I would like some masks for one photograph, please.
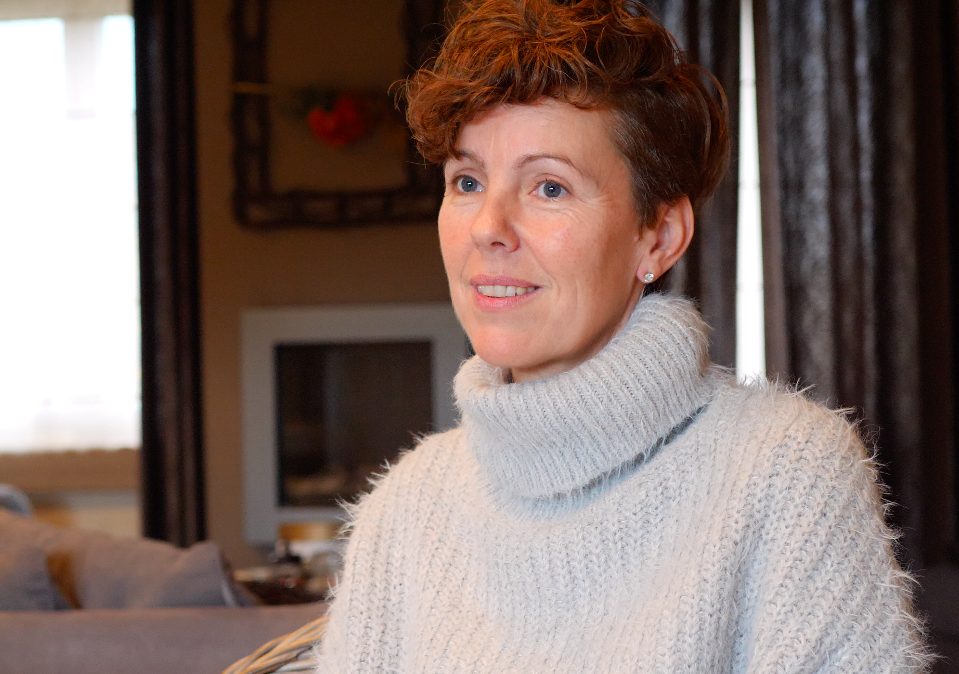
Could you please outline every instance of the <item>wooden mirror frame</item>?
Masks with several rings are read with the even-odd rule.
[[[435,220],[442,197],[442,175],[437,167],[427,164],[417,152],[410,138],[407,143],[406,184],[398,188],[362,191],[276,190],[271,179],[271,121],[267,96],[238,91],[236,86],[233,93],[232,118],[234,141],[233,161],[235,182],[233,205],[235,217],[243,225],[259,229],[301,226],[332,228],[371,224]],[[269,35],[269,0],[234,0],[232,27],[234,57],[233,84],[268,84],[267,54]],[[403,12],[403,28],[407,46],[406,75],[423,65],[437,48],[445,32],[443,0],[406,0]]]

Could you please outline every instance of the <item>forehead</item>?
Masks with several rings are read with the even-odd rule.
[[[585,109],[551,98],[545,98],[531,104],[505,104],[494,107],[463,126],[459,133],[455,147],[456,155],[448,159],[446,163],[455,162],[465,156],[484,161],[542,154],[566,156],[582,161],[606,161],[619,156],[612,139],[613,114],[609,110],[596,108]]]

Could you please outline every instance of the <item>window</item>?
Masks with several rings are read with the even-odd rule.
[[[739,178],[737,254],[736,341],[736,377],[743,380],[765,375],[764,301],[761,238],[757,110],[752,8],[752,0],[743,0],[741,16],[741,57]]]
[[[109,13],[115,3],[101,2],[101,12],[92,16],[65,16],[0,21],[0,86],[4,103],[0,108],[0,452],[29,452],[72,449],[114,449],[140,446],[140,360],[132,17]],[[32,2],[19,5],[29,13]]]

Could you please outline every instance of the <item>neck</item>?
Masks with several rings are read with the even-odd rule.
[[[651,294],[640,301],[622,330],[594,357],[565,372],[534,381],[509,384],[509,370],[489,365],[476,356],[464,364],[456,378],[455,390],[468,440],[494,489],[512,497],[542,499],[580,491],[613,472],[643,460],[655,446],[707,401],[712,389],[708,375],[706,327],[690,301]]]

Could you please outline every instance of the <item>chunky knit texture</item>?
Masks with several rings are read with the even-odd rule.
[[[464,364],[454,385],[463,420],[460,428],[425,438],[399,461],[356,508],[343,579],[332,607],[328,630],[317,650],[318,672],[523,673],[923,672],[927,660],[911,610],[908,583],[892,555],[873,468],[854,430],[843,419],[797,395],[768,385],[742,386],[707,363],[705,328],[696,310],[684,300],[653,296],[642,299],[628,324],[596,357],[565,373],[535,382],[506,384],[504,371],[474,358]]]

